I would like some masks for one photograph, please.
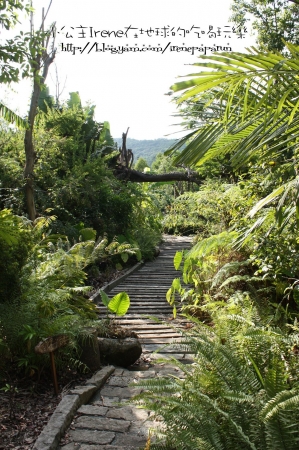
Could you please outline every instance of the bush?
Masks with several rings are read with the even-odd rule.
[[[209,181],[197,192],[189,192],[182,195],[175,199],[168,212],[163,222],[164,231],[173,234],[183,234],[188,235],[198,233],[203,237],[218,233],[227,229],[231,221],[242,204],[242,192],[237,185],[221,185],[215,181]]]
[[[299,437],[298,422],[299,388],[297,347],[298,349],[298,327],[287,336],[281,329],[270,327],[259,315],[257,311],[246,295],[234,295],[224,308],[213,307],[210,311],[213,323],[212,327],[198,323],[185,337],[183,344],[176,344],[177,351],[189,349],[194,353],[194,362],[191,366],[173,362],[185,375],[184,380],[175,377],[138,382],[138,386],[145,390],[136,401],[155,412],[155,418],[162,419],[166,426],[161,432],[164,437],[161,444],[152,444],[151,449],[204,450],[208,449],[281,450],[286,448],[293,450],[298,449]]]

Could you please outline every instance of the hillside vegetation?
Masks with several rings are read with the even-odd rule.
[[[163,153],[171,147],[176,141],[176,139],[171,139],[161,138],[153,140],[139,140],[127,137],[127,148],[132,149],[134,156],[134,160],[135,162],[141,157],[146,160],[149,165],[151,166],[156,157],[158,153]],[[122,144],[122,138],[115,138],[115,143],[116,141],[119,148]]]

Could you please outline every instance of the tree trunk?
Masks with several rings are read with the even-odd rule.
[[[152,174],[140,172],[136,171],[137,170],[127,168],[123,166],[119,166],[115,169],[114,173],[117,178],[129,181],[136,182],[153,182],[190,181],[194,182],[201,185],[201,180],[199,175],[195,172],[178,172],[159,174]]]
[[[34,196],[34,164],[36,155],[34,149],[33,137],[35,116],[37,112],[38,102],[41,90],[45,83],[45,80],[47,76],[49,67],[55,58],[55,51],[53,51],[51,57],[45,52],[42,59],[44,64],[43,73],[41,77],[39,75],[40,65],[40,61],[37,57],[31,64],[34,68],[34,77],[33,92],[31,98],[30,107],[28,117],[28,122],[29,126],[25,133],[24,143],[26,160],[25,161],[24,175],[25,183],[24,189],[25,191],[25,199],[27,208],[27,212],[30,220],[34,221],[36,217],[36,212]]]

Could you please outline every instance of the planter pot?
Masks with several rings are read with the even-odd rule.
[[[79,339],[79,344],[81,351],[80,357],[80,361],[84,363],[92,372],[99,370],[102,367],[100,357],[100,353],[97,338],[97,330],[94,328],[87,328],[83,330],[83,331]]]
[[[142,352],[142,347],[139,340],[136,338],[120,338],[118,339],[98,337],[98,343],[99,351],[103,360],[103,362],[111,364],[122,367],[127,367],[133,364],[137,361],[140,356]]]

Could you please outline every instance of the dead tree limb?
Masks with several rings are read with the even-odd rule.
[[[161,174],[157,174],[145,173],[141,172],[121,166],[117,166],[114,171],[114,175],[119,179],[125,180],[133,182],[160,182],[183,181],[187,181],[196,183],[200,185],[202,181],[199,175],[195,172],[174,172]]]

